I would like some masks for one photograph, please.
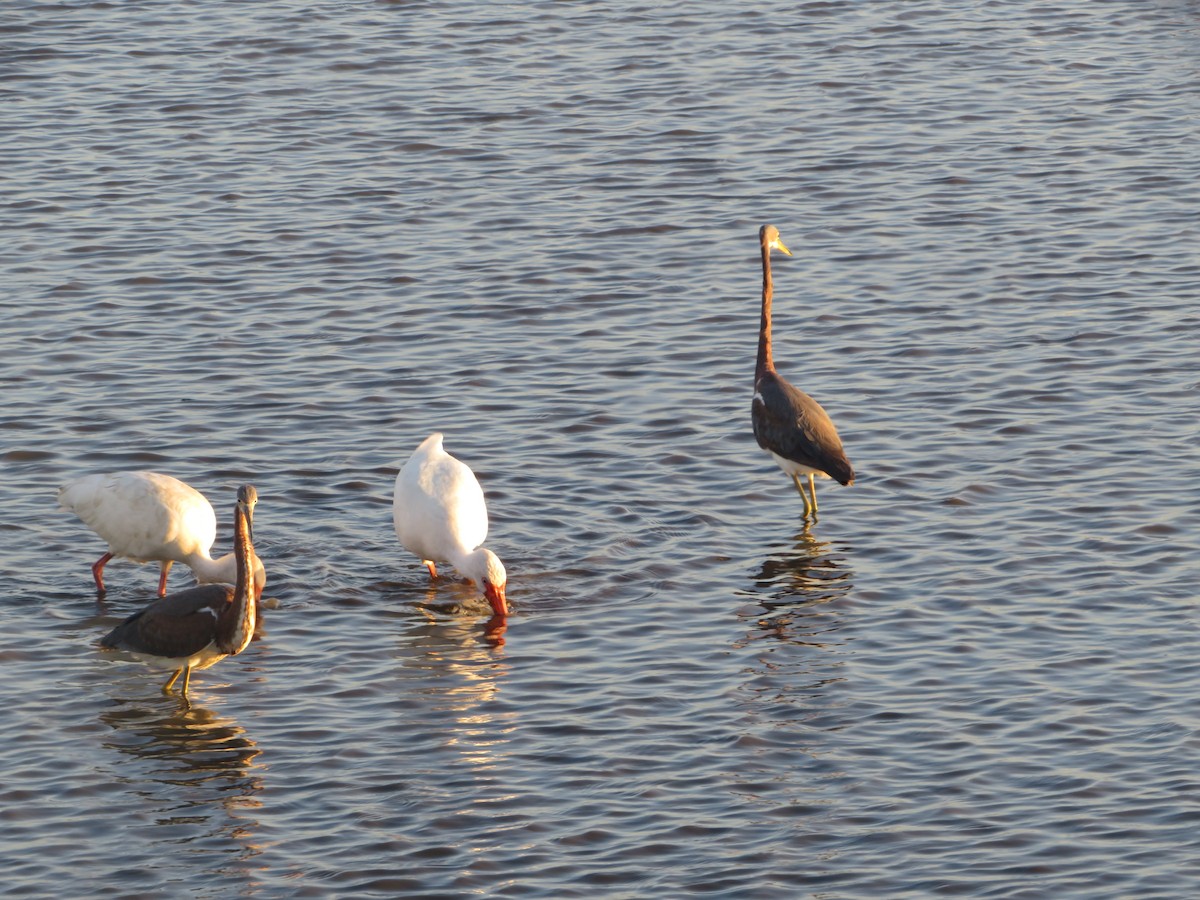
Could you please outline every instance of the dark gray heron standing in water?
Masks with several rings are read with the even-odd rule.
[[[815,489],[815,476],[829,477],[846,486],[853,483],[854,473],[832,420],[821,406],[811,397],[793,386],[778,374],[773,363],[771,337],[771,307],[773,288],[770,261],[770,250],[777,249],[791,257],[790,252],[780,239],[778,230],[773,225],[764,225],[760,230],[763,276],[761,319],[752,411],[753,430],[758,444],[771,455],[783,471],[791,477],[804,503],[804,519],[815,519],[818,510]],[[808,493],[804,488],[801,476],[807,476]]]
[[[256,618],[254,553],[251,532],[253,509],[258,497],[253,486],[244,484],[239,490],[235,509],[234,552],[236,560],[236,585],[206,584],[162,597],[125,620],[100,641],[104,648],[125,650],[153,666],[174,670],[162,691],[168,693],[180,675],[184,675],[182,695],[186,701],[191,670],[206,669],[227,656],[239,654],[249,643],[255,630]]]

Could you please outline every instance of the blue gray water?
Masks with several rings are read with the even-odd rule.
[[[1200,524],[1197,424],[1200,261],[1200,7],[1184,0],[814,2],[733,8],[727,3],[17,3],[0,16],[0,663],[0,889],[9,896],[268,897],[1176,898],[1200,894],[1200,640],[1194,611]],[[154,569],[114,561],[101,603],[87,569],[105,547],[54,501],[58,484],[84,473],[144,468],[172,473],[204,491],[222,513],[218,551],[228,549],[233,490],[251,480],[261,495],[254,528],[271,599],[261,641],[193,679],[191,709],[159,693],[160,674],[96,647],[99,636],[151,596]],[[500,642],[461,585],[430,582],[392,534],[390,500],[397,465],[434,429],[483,481],[515,611]],[[760,286],[757,229],[772,221],[796,256],[775,261],[776,360],[781,371],[831,412],[860,477],[852,488],[820,485],[821,520],[805,530],[792,486],[752,440],[749,417]]]

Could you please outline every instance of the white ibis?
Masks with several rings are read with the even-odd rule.
[[[488,518],[484,494],[473,472],[468,466],[444,451],[442,433],[433,433],[422,442],[401,469],[395,483],[393,514],[396,533],[402,545],[420,558],[427,567],[432,578],[437,579],[436,560],[448,561],[463,576],[478,585],[497,616],[506,616],[506,572],[499,558],[491,551],[481,546],[488,533]]]
[[[256,604],[253,597],[254,565],[251,526],[253,509],[257,496],[254,486],[244,485],[239,490],[234,515],[234,556],[236,561],[235,584],[204,584],[162,597],[125,620],[101,640],[102,647],[127,651],[153,666],[175,670],[162,689],[167,694],[183,673],[182,697],[186,699],[192,671],[206,669],[225,657],[239,653],[249,644],[256,626]]]
[[[770,263],[770,250],[777,249],[791,257],[790,252],[780,239],[778,230],[772,225],[764,225],[760,230],[763,276],[761,319],[752,411],[753,430],[758,444],[771,455],[783,471],[791,477],[804,503],[804,518],[816,518],[817,510],[814,476],[831,477],[845,486],[854,483],[854,471],[845,453],[833,422],[825,411],[812,397],[788,383],[776,370],[772,358],[771,331],[771,306],[773,287]],[[807,477],[811,499],[806,493],[801,480],[802,475]]]
[[[209,555],[216,536],[216,516],[210,503],[202,494],[177,478],[152,472],[138,471],[86,476],[66,484],[59,490],[58,499],[62,508],[75,512],[79,518],[109,544],[109,550],[91,567],[96,586],[101,595],[106,590],[103,578],[103,568],[113,557],[128,558],[139,562],[158,561],[160,565],[158,596],[165,596],[168,574],[175,561],[189,565],[200,583],[233,583],[236,576],[235,554],[229,553],[215,560]],[[262,562],[254,555],[256,602],[261,596],[266,578]]]

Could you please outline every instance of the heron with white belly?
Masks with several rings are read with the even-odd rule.
[[[854,483],[854,471],[845,453],[833,421],[817,401],[792,385],[777,372],[773,363],[771,327],[773,285],[769,253],[774,249],[791,256],[774,225],[764,225],[760,230],[760,237],[763,277],[760,330],[752,409],[753,431],[759,446],[768,452],[784,472],[790,476],[804,503],[804,519],[815,519],[818,511],[815,488],[815,477],[829,477],[845,486]],[[802,477],[807,479],[808,489],[806,493]]]
[[[168,694],[182,673],[182,697],[186,700],[192,671],[205,669],[228,656],[239,654],[252,640],[256,623],[256,603],[254,597],[254,559],[251,520],[257,493],[252,485],[244,485],[239,490],[234,513],[234,556],[236,563],[235,584],[204,584],[160,598],[128,618],[101,639],[101,647],[126,651],[150,665],[174,671],[161,690]]]

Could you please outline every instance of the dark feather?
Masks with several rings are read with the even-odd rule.
[[[755,436],[759,446],[793,462],[824,472],[843,485],[853,484],[854,473],[832,421],[826,412],[813,398],[791,385],[774,371],[768,371],[759,378],[755,386],[756,396],[752,405],[752,420]]]
[[[169,595],[154,602],[141,611],[130,616],[101,640],[102,646],[169,658],[187,657],[200,651],[217,637],[217,615],[231,604],[234,594],[233,586],[209,584],[199,586]]]

